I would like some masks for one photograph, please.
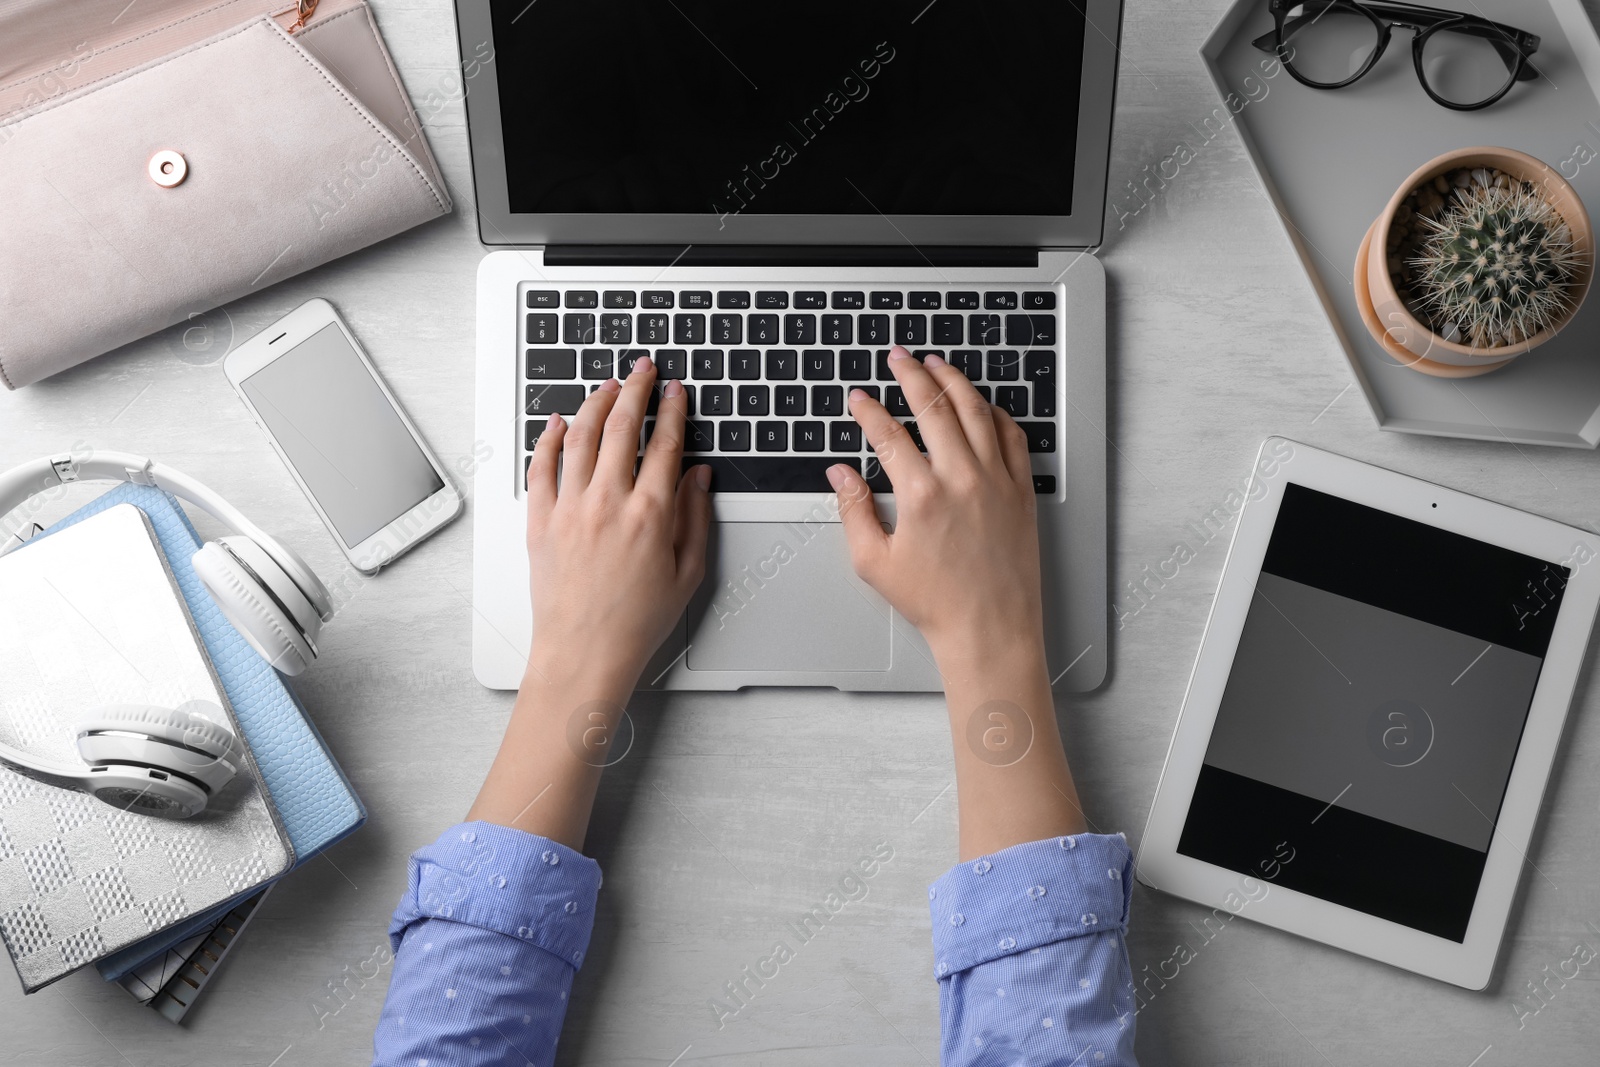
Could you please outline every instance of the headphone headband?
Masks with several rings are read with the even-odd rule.
[[[0,761],[27,776],[54,785],[61,785],[63,780],[72,781],[80,777],[85,768],[60,761],[36,756],[0,742]]]
[[[293,551],[260,529],[208,487],[182,472],[134,454],[111,451],[93,451],[81,459],[72,454],[61,454],[27,462],[0,474],[0,518],[36,495],[56,486],[82,480],[123,481],[156,488],[195,505],[256,543],[279,564],[306,596],[321,619],[328,622],[333,613],[329,594],[313,571]]]

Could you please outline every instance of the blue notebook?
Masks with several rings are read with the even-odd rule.
[[[144,511],[150,520],[261,773],[296,854],[297,867],[363,825],[367,812],[284,679],[254,651],[222,614],[192,568],[191,557],[202,541],[177,502],[156,488],[126,484],[108,492],[40,534],[41,538],[115,505],[130,502]],[[211,911],[194,916],[100,960],[96,967],[107,981],[119,979],[139,964],[225,916],[236,900]]]

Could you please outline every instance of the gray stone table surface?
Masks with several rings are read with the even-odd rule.
[[[606,869],[593,952],[578,978],[558,1064],[936,1064],[940,1045],[925,885],[954,861],[956,804],[943,702],[933,696],[843,695],[827,690],[640,697],[632,706],[638,741],[602,785],[587,849]],[[1196,50],[1223,12],[1226,0],[1131,0],[1125,25],[1104,259],[1110,275],[1113,669],[1107,686],[1057,704],[1089,818],[1138,841],[1226,551],[1226,535],[1201,542],[1190,525],[1244,484],[1259,440],[1274,432],[1585,526],[1600,526],[1600,457],[1584,452],[1379,433],[1234,129],[1207,139],[1197,130],[1219,103]],[[365,1063],[390,968],[363,982],[404,884],[406,855],[464,815],[505,725],[512,695],[482,689],[470,674],[470,508],[465,517],[372,582],[350,581],[318,663],[296,686],[370,811],[367,827],[279,886],[184,1027],[174,1027],[87,971],[29,997],[0,978],[0,1063],[34,1065],[325,1065]],[[1493,985],[1470,993],[1243,921],[1205,940],[1202,908],[1137,887],[1129,946],[1136,977],[1164,972],[1137,1018],[1140,1060],[1157,1065],[1417,1063],[1457,1066],[1594,1063],[1600,963],[1549,989],[1539,1013],[1518,1015],[1529,981],[1543,981],[1583,941],[1600,946],[1599,695],[1585,672]],[[446,0],[379,0],[378,18],[459,206],[454,215],[243,300],[213,316],[210,348],[171,330],[0,400],[0,468],[84,441],[158,456],[209,483],[337,581],[351,572],[228,385],[218,364],[229,335],[242,339],[312,296],[335,302],[446,463],[466,463],[473,453],[472,388],[476,235],[452,11]],[[750,1003],[720,1027],[709,1003],[880,842],[894,858]],[[1141,603],[1128,590],[1183,543],[1194,557]],[[1142,201],[1130,189],[1182,142],[1194,156]],[[1169,959],[1180,942],[1194,952],[1174,977]]]

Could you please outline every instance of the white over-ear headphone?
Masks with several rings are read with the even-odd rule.
[[[298,675],[318,656],[316,641],[322,624],[333,616],[330,595],[310,567],[290,549],[266,534],[210,489],[185,474],[140,456],[117,452],[93,452],[83,458],[65,454],[32,461],[0,474],[0,517],[5,515],[33,496],[62,484],[83,480],[113,480],[153,486],[197,506],[238,532],[205,544],[191,557],[196,573],[223,613],[252,647],[275,668],[287,675]]]
[[[236,739],[219,706],[195,700],[176,709],[142,705],[114,705],[91,709],[76,724],[77,749],[84,762],[77,764],[37,757],[0,743],[0,760],[26,775],[54,785],[81,790],[110,805],[134,813],[181,820],[199,814],[213,796],[234,777],[240,758]]]

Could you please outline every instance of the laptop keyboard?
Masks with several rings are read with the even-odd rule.
[[[523,290],[523,417],[518,444],[526,466],[538,438],[553,417],[575,415],[586,396],[607,378],[625,378],[638,358],[647,355],[657,364],[658,380],[640,442],[647,442],[665,381],[682,379],[689,406],[684,465],[711,464],[717,492],[832,492],[824,471],[841,461],[857,468],[875,491],[889,492],[890,483],[845,404],[849,388],[860,388],[881,401],[925,451],[913,414],[887,365],[890,345],[904,345],[918,360],[935,353],[969,377],[980,393],[1010,414],[1027,433],[1037,494],[1056,493],[1056,450],[1058,434],[1057,385],[1062,355],[1056,291],[995,288],[865,289],[848,288],[786,289],[541,288],[532,283]]]

